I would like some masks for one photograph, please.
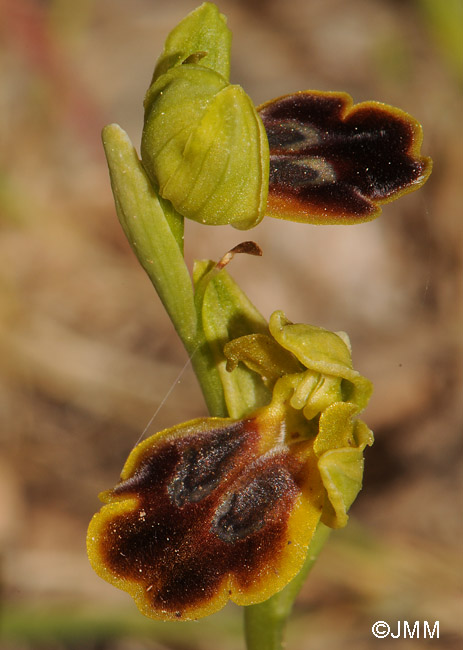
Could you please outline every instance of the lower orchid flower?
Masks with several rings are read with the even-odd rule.
[[[152,618],[192,620],[208,615],[223,607],[229,599],[242,606],[264,601],[284,587],[302,568],[310,541],[320,520],[333,528],[346,525],[347,511],[361,487],[363,470],[363,450],[373,442],[372,432],[356,417],[370,397],[371,383],[353,370],[347,336],[287,321],[281,312],[275,312],[270,319],[269,334],[246,335],[231,342],[225,354],[233,355],[232,368],[241,356],[247,365],[256,367],[273,384],[272,401],[244,418],[200,418],[163,430],[139,444],[131,453],[122,471],[120,484],[99,496],[105,504],[90,524],[87,541],[91,565],[102,578],[131,594],[142,613]],[[297,370],[272,379],[270,369],[282,361]]]

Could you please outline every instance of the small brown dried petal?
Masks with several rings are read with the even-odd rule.
[[[270,176],[267,215],[301,222],[320,223],[356,223],[371,220],[381,213],[380,205],[391,201],[403,194],[419,188],[430,175],[432,164],[430,159],[419,156],[422,137],[421,126],[410,115],[396,108],[376,102],[364,102],[353,106],[352,98],[346,93],[306,91],[281,97],[266,103],[258,109],[269,139],[270,153]]]

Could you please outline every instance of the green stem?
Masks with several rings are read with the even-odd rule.
[[[213,354],[202,332],[198,332],[196,339],[191,343],[188,341],[183,341],[186,349],[190,356],[191,362],[204,397],[209,414],[215,417],[227,417],[228,413],[225,400],[223,387]]]
[[[281,591],[262,603],[245,607],[244,618],[246,644],[247,650],[280,650],[283,646],[283,638],[286,624],[292,609],[294,601],[303,585],[308,574],[314,564],[328,537],[331,529],[320,522],[308,550],[306,560],[299,574]]]

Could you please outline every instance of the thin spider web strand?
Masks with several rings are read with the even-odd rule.
[[[135,447],[143,440],[147,432],[153,423],[158,414],[168,399],[188,367],[191,363],[192,359],[198,348],[195,348],[192,353],[188,358],[176,377],[168,390],[148,422],[140,435],[134,446]]]

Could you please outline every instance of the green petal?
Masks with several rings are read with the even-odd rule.
[[[267,386],[272,387],[280,376],[301,372],[303,369],[294,356],[283,348],[272,338],[266,334],[255,333],[237,338],[226,344],[224,351],[227,361],[227,369],[230,371],[237,367],[239,362],[244,363],[247,367],[260,375]]]
[[[240,86],[230,86],[223,77],[209,68],[193,64],[184,64],[170,70],[156,81],[148,92],[145,103],[145,127],[143,133],[141,150],[143,163],[152,181],[159,187],[160,195],[172,202],[176,210],[186,217],[210,225],[232,224],[239,228],[252,228],[263,218],[268,190],[268,143],[265,131],[252,102]]]
[[[166,40],[163,52],[157,62],[151,84],[171,68],[182,63],[196,53],[201,53],[201,65],[210,68],[218,73],[227,80],[229,79],[230,65],[231,31],[226,27],[226,18],[214,4],[206,2],[186,16],[170,33]]]
[[[322,522],[332,528],[340,528],[346,526],[348,519],[347,512],[358,494],[362,486],[363,468],[363,454],[357,450],[347,449],[329,451],[320,459],[318,467],[329,499],[324,508],[322,515]]]
[[[327,494],[327,498],[322,516],[322,522],[335,529],[346,525],[348,518],[347,512],[355,499],[362,486],[363,470],[363,452],[366,446],[373,444],[373,434],[362,421],[352,421],[357,411],[355,405],[347,403],[336,403],[324,411],[320,419],[319,434],[314,443],[314,451],[319,458],[318,466]]]
[[[354,430],[353,417],[357,414],[358,410],[354,404],[342,402],[337,402],[328,407],[321,416],[319,426],[319,433],[314,443],[314,451],[319,458],[328,451],[347,447],[352,447],[356,446],[354,435]]]

